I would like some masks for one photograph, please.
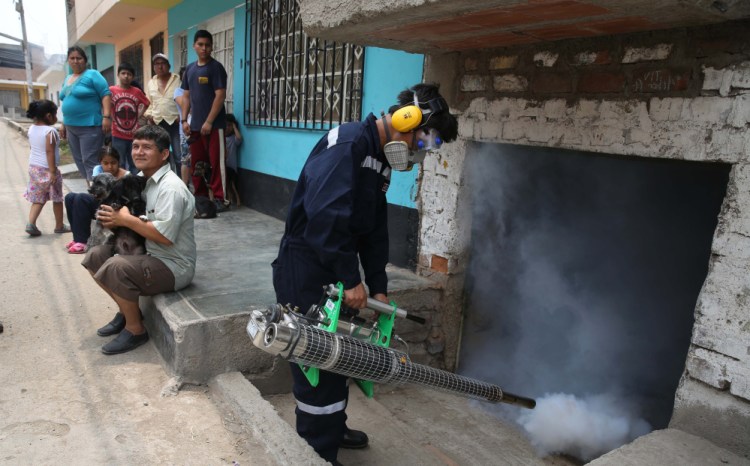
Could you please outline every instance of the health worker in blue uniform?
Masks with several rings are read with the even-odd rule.
[[[340,282],[344,285],[344,304],[353,310],[365,307],[368,295],[387,303],[387,277],[385,269],[389,252],[386,195],[392,170],[407,170],[425,158],[426,151],[456,139],[458,125],[435,84],[419,84],[398,94],[398,103],[378,119],[371,113],[361,122],[346,123],[329,131],[314,147],[301,172],[289,209],[277,259],[273,263],[273,281],[278,303],[295,305],[303,312],[320,301],[325,285]],[[348,391],[346,377],[321,370],[318,387],[312,387],[297,364],[290,364],[294,380],[293,392],[296,400],[296,431],[327,461],[337,464],[338,448],[365,448],[369,442],[366,433],[346,428]],[[365,275],[366,289],[360,276],[360,262]]]

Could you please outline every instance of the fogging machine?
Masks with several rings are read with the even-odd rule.
[[[496,385],[411,362],[407,353],[390,348],[393,331],[395,318],[400,317],[424,324],[424,319],[407,313],[393,302],[389,304],[368,297],[366,308],[374,312],[377,317],[373,320],[364,319],[358,315],[348,316],[343,314],[343,283],[325,286],[321,302],[314,305],[304,314],[290,305],[273,304],[264,310],[253,310],[247,326],[247,332],[256,347],[294,363],[298,363],[312,386],[317,386],[319,379],[319,371],[323,370],[353,378],[368,398],[373,396],[373,383],[401,384],[412,383],[492,403],[504,402],[532,409],[536,406],[535,400],[506,392]]]

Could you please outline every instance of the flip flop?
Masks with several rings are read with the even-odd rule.
[[[40,230],[36,227],[36,225],[29,223],[27,223],[25,230],[25,232],[29,235],[33,237],[39,236],[42,234]]]
[[[66,250],[71,248],[70,247],[74,244],[76,243],[74,242],[76,241],[72,240],[66,244],[65,247]]]
[[[63,227],[54,229],[54,233],[58,234],[71,233],[72,231],[68,225],[64,224],[63,223]]]
[[[85,253],[87,248],[85,243],[80,243],[76,242],[72,244],[68,250],[69,255],[70,254],[81,254]]]

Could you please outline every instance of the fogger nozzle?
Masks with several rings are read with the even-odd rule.
[[[412,383],[494,403],[501,402],[513,404],[528,408],[534,408],[536,404],[535,400],[504,392],[499,386],[423,365],[412,363],[407,354],[395,350],[374,345],[366,341],[340,334],[328,332],[300,321],[275,323],[266,321],[262,311],[253,311],[247,330],[255,345],[267,352],[280,355],[290,361],[350,377],[381,383],[399,384]]]

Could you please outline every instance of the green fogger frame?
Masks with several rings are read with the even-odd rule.
[[[362,325],[348,324],[349,329],[348,333],[352,336],[369,342],[377,346],[386,348],[390,346],[394,323],[397,316],[423,324],[427,321],[420,317],[410,315],[404,310],[397,307],[396,303],[392,301],[388,304],[368,297],[366,308],[375,311],[379,314],[373,328],[366,328]],[[344,287],[342,283],[327,285],[325,289],[326,300],[324,304],[318,307],[321,321],[318,327],[329,332],[335,333],[341,331],[340,324],[341,311],[344,295]],[[316,387],[319,383],[320,369],[300,364],[301,369],[312,386]],[[368,398],[372,398],[374,393],[374,382],[365,380],[355,379],[355,381],[362,391]]]

